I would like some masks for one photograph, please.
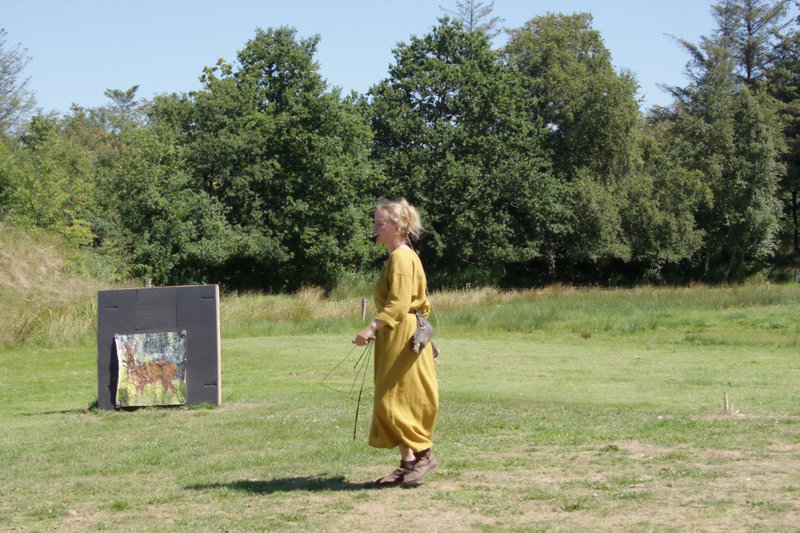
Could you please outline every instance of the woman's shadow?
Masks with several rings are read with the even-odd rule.
[[[271,480],[241,480],[224,483],[197,484],[188,486],[187,489],[194,490],[202,490],[223,488],[255,494],[269,494],[280,492],[305,491],[309,492],[330,491],[349,491],[371,489],[378,489],[383,487],[372,482],[363,482],[357,483],[346,481],[343,476],[330,476],[323,474],[312,476],[304,476],[288,478],[279,478]]]

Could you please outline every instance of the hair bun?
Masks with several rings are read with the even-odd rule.
[[[404,197],[397,200],[381,202],[376,208],[376,210],[383,210],[387,215],[390,221],[398,226],[403,233],[410,237],[417,239],[424,231],[421,221],[421,217],[415,207],[408,202]]]

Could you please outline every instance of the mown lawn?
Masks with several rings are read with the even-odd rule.
[[[425,484],[415,489],[375,489],[367,482],[395,468],[395,452],[368,448],[369,395],[361,409],[357,441],[352,441],[355,399],[321,386],[320,381],[351,349],[353,318],[328,319],[321,333],[303,331],[303,318],[278,333],[259,337],[256,323],[229,329],[222,346],[223,405],[217,408],[145,409],[128,412],[100,411],[90,408],[96,397],[96,353],[93,345],[0,350],[0,530],[341,531],[684,531],[688,530],[795,531],[800,523],[800,417],[799,296],[794,286],[777,287],[573,291],[551,290],[516,299],[495,295],[443,295],[437,304],[441,408],[434,449],[442,464]],[[344,364],[342,380],[350,380],[352,365]],[[723,413],[723,393],[729,397],[729,413]]]

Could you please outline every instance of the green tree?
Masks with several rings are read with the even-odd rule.
[[[659,281],[670,278],[685,278],[695,255],[702,248],[704,231],[696,225],[695,213],[709,204],[711,200],[711,192],[699,171],[691,171],[684,167],[671,149],[665,123],[656,123],[644,129],[638,136],[636,155],[631,171],[623,190],[626,208],[621,212],[620,221],[623,231],[631,250],[631,261],[622,267],[635,278],[647,281]]]
[[[558,179],[570,185],[572,218],[569,238],[562,241],[560,262],[572,272],[565,276],[572,277],[588,270],[587,266],[631,259],[631,246],[623,232],[622,215],[626,209],[626,192],[636,146],[636,131],[640,123],[635,80],[628,72],[617,73],[599,32],[592,28],[592,16],[586,12],[572,15],[550,14],[530,20],[522,28],[509,30],[510,38],[503,51],[505,59],[524,79],[533,116],[542,117],[547,126],[544,146],[551,152]]]
[[[563,208],[567,191],[553,178],[543,142],[547,130],[531,111],[519,77],[492,52],[486,33],[466,31],[461,23],[444,19],[428,34],[398,45],[394,51],[395,62],[390,68],[389,77],[368,92],[375,141],[373,158],[381,165],[388,180],[376,183],[375,194],[406,197],[424,212],[429,231],[420,248],[434,285],[459,285],[467,282],[510,283],[512,276],[529,276],[538,271],[553,269],[555,244],[561,236],[566,215]]]
[[[24,70],[30,60],[26,55],[27,51],[18,44],[10,48],[7,47],[7,31],[0,27],[0,134],[8,134],[13,130],[18,127],[34,108],[36,103],[33,92],[27,87],[29,79],[23,77]]]
[[[192,187],[183,151],[171,137],[169,131],[155,128],[130,127],[123,130],[115,142],[117,154],[110,162],[114,186],[109,203],[124,231],[124,247],[132,275],[141,278],[150,278],[158,284],[175,284],[219,282],[210,276],[234,254],[239,236],[225,219],[223,206],[206,192]]]
[[[24,125],[24,131],[19,138],[21,142],[8,152],[9,159],[6,177],[6,209],[5,218],[16,225],[28,228],[40,228],[64,235],[76,246],[88,245],[94,239],[90,220],[95,209],[91,162],[87,154],[62,134],[58,120],[52,117],[37,116]]]
[[[476,31],[483,31],[491,39],[497,36],[502,30],[498,27],[504,20],[499,17],[490,17],[494,7],[494,1],[486,4],[480,1],[470,0],[457,0],[455,10],[439,6],[441,10],[448,15],[461,22],[466,30],[471,32]]]
[[[711,204],[697,212],[698,226],[705,231],[704,251],[704,275],[717,279],[738,279],[757,269],[770,259],[776,248],[780,207],[777,197],[777,186],[782,170],[778,160],[782,142],[773,103],[763,93],[751,91],[740,83],[735,73],[735,55],[727,40],[704,38],[699,45],[683,42],[692,57],[687,73],[691,81],[690,86],[672,89],[677,99],[671,133],[673,149],[687,168],[701,172],[712,196]]]
[[[192,184],[220,203],[228,223],[244,236],[217,275],[231,285],[283,289],[292,289],[304,284],[332,285],[345,271],[362,268],[369,251],[367,236],[370,199],[362,194],[373,175],[368,159],[370,137],[369,128],[352,103],[342,99],[338,91],[328,92],[314,59],[319,37],[297,39],[294,28],[260,29],[239,53],[237,66],[223,61],[203,72],[203,89],[189,95],[156,98],[150,118],[161,127],[176,130],[178,142],[184,146]]]
[[[142,123],[145,117],[146,106],[136,100],[136,94],[139,88],[138,84],[124,91],[116,89],[108,89],[104,93],[113,103],[100,109],[110,130],[117,131],[126,125],[132,123]]]
[[[0,138],[0,221],[5,220],[9,214],[9,210],[12,205],[15,184],[20,181],[18,175],[21,171],[19,164],[13,150],[13,145],[9,140]]]
[[[772,1],[754,0],[727,0],[711,6],[717,25],[717,40],[732,50],[736,65],[736,70],[740,78],[746,85],[753,87],[762,80],[773,56],[772,51],[778,34],[785,25],[785,17],[788,11],[789,0]]]
[[[559,173],[570,180],[575,169],[587,169],[601,181],[611,180],[627,167],[633,141],[632,134],[639,123],[636,81],[629,72],[616,73],[611,61],[611,56],[598,31],[592,28],[592,16],[586,12],[571,15],[551,14],[529,20],[522,28],[509,30],[510,38],[504,50],[507,59],[526,79],[531,103],[537,116],[542,116],[549,128],[548,140]]]
[[[798,192],[800,188],[800,15],[797,15],[786,33],[780,35],[780,40],[772,50],[768,69],[765,74],[767,82],[766,87],[770,94],[781,103],[780,112],[783,122],[784,137],[787,142],[787,149],[783,160],[787,168],[780,186],[784,192],[787,217],[791,226],[790,230],[792,247],[792,254],[795,261],[800,260],[800,225],[798,225]],[[796,8],[800,11],[800,2],[796,2]]]
[[[185,169],[185,162],[169,130],[161,131],[134,121],[131,116],[139,111],[132,104],[123,117],[114,105],[88,110],[74,106],[68,115],[35,116],[22,127],[19,137],[3,144],[8,150],[0,169],[0,181],[3,185],[2,216],[11,223],[23,227],[44,229],[64,237],[85,260],[77,261],[107,279],[132,275],[152,278],[159,283],[183,283],[208,279],[203,275],[227,259],[235,236],[221,215],[221,208],[202,192],[190,189]]]

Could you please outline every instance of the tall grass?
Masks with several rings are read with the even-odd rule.
[[[575,288],[559,284],[541,289],[506,291],[490,287],[468,290],[437,291],[431,295],[434,307],[433,322],[440,335],[483,336],[513,333],[598,339],[615,335],[634,335],[649,339],[669,334],[674,342],[700,345],[736,342],[799,342],[795,318],[800,311],[800,289],[797,284],[771,284],[763,282],[733,286],[645,287],[630,289]],[[113,284],[86,277],[70,254],[55,238],[14,228],[0,227],[0,347],[31,346],[92,345],[95,339],[97,290],[115,288]],[[350,332],[361,324],[362,302],[366,301],[366,318],[374,316],[370,281],[354,273],[326,295],[321,288],[307,287],[293,294],[272,295],[252,293],[222,295],[220,306],[222,336],[228,338]],[[749,309],[761,308],[758,319],[750,318]]]
[[[800,312],[800,288],[796,285],[753,284],[721,287],[696,286],[689,288],[650,287],[610,290],[595,288],[582,289],[557,286],[534,290],[505,291],[492,288],[435,292],[431,296],[434,307],[432,319],[438,335],[494,336],[512,333],[552,336],[566,336],[586,339],[625,335],[647,338],[670,335],[676,343],[698,344],[735,342],[770,343],[777,339],[790,344],[800,342],[800,333],[795,318]],[[362,308],[368,320],[375,312],[371,296],[326,296],[321,288],[309,287],[292,294],[271,295],[252,293],[222,295],[220,305],[221,332],[224,338],[352,332],[362,323]],[[110,287],[78,280],[72,284],[72,293],[59,293],[54,298],[46,294],[26,297],[20,294],[23,289],[0,288],[0,347],[27,346],[90,345],[95,339],[97,290]],[[751,318],[750,309],[761,309],[758,318]]]
[[[96,291],[109,285],[78,273],[78,259],[57,239],[42,232],[34,232],[7,226],[0,226],[0,347],[20,345],[35,345],[50,346],[92,342],[96,324]]]
[[[439,322],[442,329],[460,335],[490,335],[516,333],[578,336],[584,338],[595,336],[625,335],[652,336],[663,333],[675,336],[677,331],[689,335],[713,334],[721,328],[727,330],[730,325],[753,326],[746,328],[736,328],[726,333],[730,338],[755,342],[772,339],[777,331],[787,338],[797,338],[795,317],[800,310],[800,289],[796,284],[778,285],[760,283],[746,285],[710,287],[701,285],[685,288],[663,287],[642,287],[634,289],[584,289],[556,286],[535,290],[506,292],[489,289],[470,292],[444,292],[433,295],[435,312],[434,323]],[[752,323],[747,310],[760,309],[758,323]]]
[[[794,318],[800,313],[800,287],[794,284],[776,285],[759,283],[747,285],[711,287],[700,285],[688,288],[648,287],[609,290],[596,288],[582,289],[558,286],[522,291],[506,291],[490,288],[436,292],[431,295],[434,308],[432,320],[439,336],[500,336],[512,333],[547,336],[602,339],[621,335],[662,340],[665,335],[673,342],[690,344],[761,343],[770,344],[778,340],[784,343],[797,344],[800,340],[800,330]],[[221,323],[223,338],[352,332],[361,324],[362,304],[366,300],[366,319],[373,317],[375,312],[371,296],[326,297],[321,289],[311,287],[290,295],[241,294],[222,296]],[[753,309],[759,309],[758,317],[750,316]]]
[[[290,295],[236,294],[222,296],[220,304],[220,319],[223,337],[244,337],[338,332],[347,327],[352,327],[360,321],[362,300],[358,297],[347,297],[337,298],[325,297],[322,289],[315,287],[308,287]]]

